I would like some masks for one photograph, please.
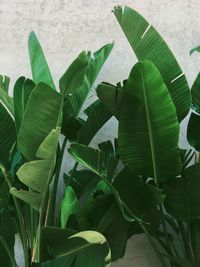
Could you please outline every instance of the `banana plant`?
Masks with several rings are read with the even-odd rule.
[[[101,102],[107,109],[111,115],[108,119],[113,116],[118,120],[118,128],[117,139],[111,141],[115,146],[115,154],[109,149],[105,150],[105,145],[98,148],[88,147],[89,142],[82,142],[72,144],[69,151],[74,159],[100,179],[112,195],[124,219],[130,224],[127,239],[134,234],[144,233],[155,251],[162,266],[198,267],[200,263],[199,245],[200,235],[199,225],[200,211],[199,192],[200,188],[199,177],[200,170],[199,159],[200,141],[199,137],[200,125],[200,75],[198,75],[190,91],[186,78],[175,57],[166,43],[152,25],[136,11],[128,7],[123,8],[118,6],[112,10],[138,60],[130,72],[128,79],[115,85],[105,82],[97,86],[97,94]],[[76,182],[81,180],[76,170],[66,178],[68,182],[70,178],[71,189],[66,190],[66,197],[73,196],[75,205],[66,213],[62,212],[65,219],[64,224],[72,224],[72,214],[81,225],[81,191]],[[193,148],[186,150],[180,148],[179,139],[180,123],[189,114],[190,106],[193,110],[190,116],[187,132],[188,142]],[[199,52],[199,46],[191,50],[191,54],[195,51]]]
[[[83,51],[72,63],[60,79],[59,90],[55,85],[42,48],[34,32],[30,32],[28,45],[32,74],[32,79],[21,77],[15,82],[13,97],[9,96],[9,77],[0,75],[0,113],[1,119],[0,126],[1,130],[0,161],[0,265],[18,267],[14,253],[15,233],[19,234],[22,242],[25,267],[34,266],[48,267],[59,266],[81,266],[94,267],[110,266],[111,258],[111,252],[108,242],[102,234],[92,229],[86,229],[78,231],[67,228],[63,229],[55,225],[57,215],[55,207],[58,191],[58,181],[66,144],[77,135],[77,131],[84,127],[88,130],[90,122],[85,122],[78,117],[81,109],[102,67],[113,47],[113,43],[105,45],[95,53]],[[59,241],[55,246],[54,238]],[[62,136],[64,137],[64,141],[60,142]]]

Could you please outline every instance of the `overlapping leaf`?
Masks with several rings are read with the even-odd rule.
[[[30,204],[35,210],[40,211],[42,201],[47,190],[48,186],[51,181],[55,164],[58,141],[60,131],[58,127],[57,129],[52,130],[40,146],[37,151],[36,157],[37,155],[38,160],[31,161],[24,164],[22,166],[17,173],[19,180],[26,185],[29,189],[29,191],[19,190],[12,188],[10,192],[16,197]]]
[[[147,22],[141,15],[134,10],[126,6],[123,10],[121,6],[114,7],[114,13],[131,46],[137,56],[138,60],[143,60],[147,59],[154,63],[160,72],[169,91],[173,101],[176,108],[177,114],[179,121],[180,121],[186,116],[189,111],[191,101],[190,100],[190,93],[188,84],[186,78],[176,60],[173,54],[165,42],[161,37],[154,27]]]
[[[121,110],[119,120],[119,153],[123,161],[131,167],[138,174],[153,177],[156,182],[172,178],[180,173],[180,158],[178,145],[179,137],[179,125],[175,108],[167,88],[163,81],[161,76],[154,64],[149,61],[144,61],[136,64],[133,68],[129,76],[129,78],[124,88],[123,97],[123,101],[121,105]]]
[[[52,129],[55,129],[59,124],[62,109],[61,102],[62,96],[58,93],[51,89],[50,87],[43,83],[39,83],[33,90],[28,100],[26,108],[18,135],[18,148],[27,160],[31,160],[35,159],[36,152],[41,144]]]

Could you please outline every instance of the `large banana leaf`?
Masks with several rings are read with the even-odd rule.
[[[134,10],[126,6],[123,10],[120,6],[114,7],[114,13],[131,46],[137,56],[138,60],[143,60],[147,59],[154,63],[160,72],[169,91],[176,108],[177,114],[179,121],[180,121],[186,116],[189,111],[190,105],[190,93],[188,84],[186,78],[176,60],[173,54],[165,42],[153,26],[148,23],[141,15]]]
[[[175,108],[167,88],[163,81],[161,76],[154,64],[149,61],[145,61],[143,62],[139,62],[133,67],[123,91],[123,100],[120,113],[119,122],[119,153],[123,161],[131,167],[138,174],[153,177],[156,182],[172,178],[180,172],[180,158],[178,145],[179,137],[179,125]]]
[[[141,181],[139,177],[129,170],[125,168],[115,179],[112,184],[112,178],[109,174],[112,167],[115,162],[115,158],[112,156],[107,157],[106,152],[102,151],[91,148],[84,145],[76,144],[72,144],[69,151],[76,160],[94,172],[101,177],[104,181],[111,189],[115,196],[120,208],[121,208],[131,215],[132,219],[139,220],[141,215],[148,210],[152,208],[163,201],[162,197],[157,201],[154,195],[154,193],[145,183]],[[141,194],[140,188],[145,194]],[[135,190],[133,195],[132,190]],[[124,212],[123,214],[127,220]],[[122,182],[126,180],[126,183]]]
[[[100,128],[110,119],[112,115],[111,113],[104,105],[101,101],[98,100],[91,104],[90,107],[84,111],[88,116],[87,120],[84,124],[80,129],[77,134],[77,140],[78,142],[83,144],[88,145]]]
[[[76,118],[85,100],[97,77],[103,65],[110,53],[113,47],[113,44],[109,44],[96,51],[93,55],[90,53],[82,52],[74,61],[63,75],[60,80],[60,86],[61,92],[65,95],[64,116],[65,121],[71,117]]]
[[[104,236],[98,232],[92,231],[86,231],[77,233],[69,237],[66,232],[67,229],[62,229],[62,230],[54,228],[52,232],[54,236],[50,235],[44,242],[44,246],[48,249],[50,254],[53,259],[42,263],[34,264],[32,266],[39,267],[58,267],[56,266],[65,267],[81,267],[110,267],[111,257],[110,249],[106,240]],[[49,236],[51,233],[51,228],[49,228],[48,232]],[[54,242],[59,236],[59,242]],[[62,237],[60,234],[61,230],[63,232]]]
[[[55,90],[56,90],[50,71],[41,46],[34,32],[31,32],[29,36],[28,46],[29,48],[29,53],[30,63],[32,71],[33,81],[37,84],[41,82],[43,82]]]
[[[29,98],[18,135],[18,148],[27,160],[31,160],[35,159],[35,155],[40,145],[53,128],[54,129],[59,126],[59,122],[61,114],[61,108],[62,110],[61,102],[62,96],[58,93],[51,89],[50,87],[43,83],[39,83],[33,90]]]
[[[14,88],[14,109],[15,119],[16,129],[18,133],[20,127],[25,110],[27,102],[31,92],[35,86],[35,83],[31,80],[24,77],[20,77],[16,82]]]
[[[40,159],[32,161],[23,164],[20,168],[17,173],[19,180],[28,187],[30,191],[19,190],[12,188],[10,192],[15,196],[24,201],[30,204],[34,208],[39,211],[40,211],[42,201],[44,200],[44,195],[47,191],[48,186],[51,181],[55,164],[58,141],[60,131],[58,127],[57,129],[52,130],[40,146],[37,151],[36,157]]]
[[[9,153],[13,144],[16,139],[16,135],[14,118],[13,111],[13,103],[12,99],[8,94],[8,89],[7,89],[0,87],[0,163],[4,165],[4,167],[8,168],[9,166]]]
[[[199,197],[200,185],[199,172],[200,174],[200,165],[199,163],[187,168],[185,172],[185,177],[175,179],[166,184],[164,188],[166,193],[165,207],[169,214],[178,219],[183,220],[187,222],[200,218],[200,201]]]

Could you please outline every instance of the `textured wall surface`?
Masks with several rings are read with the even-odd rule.
[[[81,50],[90,50],[94,51],[103,45],[114,40],[115,46],[111,56],[105,65],[97,81],[102,81],[115,82],[127,78],[130,69],[136,60],[111,11],[114,5],[128,5],[134,8],[140,12],[155,26],[171,47],[188,78],[190,84],[192,83],[199,69],[199,54],[189,57],[189,49],[200,44],[200,22],[198,5],[200,1],[194,0],[120,0],[21,0],[0,0],[0,73],[10,76],[13,84],[16,78],[21,75],[30,76],[30,71],[28,58],[27,41],[28,35],[31,30],[35,31],[41,41],[56,83],[68,65],[78,54]],[[129,249],[125,259],[113,266],[124,267],[122,266],[149,267],[153,267],[158,266],[152,255],[155,255],[149,249],[147,241],[142,237],[134,237],[129,244]],[[113,121],[100,132],[99,139],[103,139],[117,133],[115,131],[117,122]],[[183,134],[181,140],[182,145],[187,146]],[[92,100],[96,92],[92,91]]]

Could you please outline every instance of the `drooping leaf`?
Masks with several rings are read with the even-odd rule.
[[[187,132],[187,139],[190,145],[196,149],[198,152],[200,149],[200,134],[199,136],[200,130],[200,116],[198,114],[192,113],[191,112],[190,118],[188,123]]]
[[[112,115],[104,105],[103,103],[98,100],[97,100],[89,107],[90,109],[90,111],[86,110],[86,114],[88,111],[88,116],[87,120],[84,124],[80,129],[77,134],[77,142],[83,144],[88,145],[95,135],[99,130],[112,116]]]
[[[133,68],[130,74],[127,82],[124,88],[123,97],[123,101],[121,105],[121,110],[119,120],[119,128],[118,137],[119,153],[123,161],[131,167],[137,174],[152,177],[154,178],[156,182],[172,178],[180,173],[180,155],[178,146],[179,136],[179,125],[176,114],[176,111],[167,88],[164,83],[160,74],[156,67],[150,61],[144,61],[136,64]]]
[[[29,36],[28,46],[29,48],[29,53],[30,63],[32,71],[33,81],[37,84],[42,82],[47,84],[47,85],[55,90],[56,90],[50,71],[44,54],[41,46],[34,32],[31,32]]]
[[[70,152],[75,159],[86,167],[93,171],[103,179],[111,189],[114,194],[116,198],[117,202],[122,210],[124,207],[132,218],[138,220],[140,215],[145,212],[147,206],[148,206],[147,210],[151,208],[157,204],[154,198],[153,193],[148,187],[148,186],[141,182],[137,176],[133,173],[126,170],[125,178],[118,180],[122,183],[123,179],[128,179],[128,187],[131,191],[131,184],[135,188],[145,188],[147,194],[150,199],[143,195],[141,195],[141,192],[136,190],[139,194],[135,195],[131,193],[131,194],[123,193],[126,191],[127,193],[127,186],[123,187],[120,183],[119,187],[116,179],[112,185],[112,179],[109,175],[110,169],[115,159],[111,154],[108,160],[104,151],[100,151],[83,145],[77,144],[71,144]],[[127,197],[133,198],[135,200],[127,201]],[[146,207],[143,209],[141,209],[140,205],[144,205]],[[139,198],[142,197],[143,201]]]
[[[52,130],[40,146],[37,151],[36,157],[40,159],[24,163],[20,168],[17,173],[19,180],[29,188],[29,191],[22,190],[18,190],[14,188],[11,188],[10,192],[15,196],[24,201],[30,204],[35,209],[40,212],[41,204],[42,200],[47,190],[48,186],[51,181],[55,164],[57,147],[58,145],[58,141],[60,130],[59,128]]]
[[[191,101],[190,100],[190,93],[188,84],[185,76],[173,54],[165,42],[153,26],[148,23],[141,15],[134,10],[126,6],[123,10],[121,6],[114,7],[114,13],[119,23],[129,42],[137,57],[139,61],[146,60],[151,60],[158,69],[161,74],[166,85],[169,91],[173,101],[176,108],[177,116],[180,122],[186,115],[189,111]]]
[[[69,266],[80,267],[110,267],[111,256],[110,249],[106,240],[104,236],[98,232],[92,231],[83,231],[85,232],[80,232],[69,237],[68,238],[66,234],[66,239],[62,238],[58,248],[53,242],[45,244],[50,247],[49,248],[54,259],[50,260],[46,262],[42,263],[33,264],[33,266],[38,267],[54,267],[58,266],[63,267]],[[57,236],[54,229],[53,233],[55,238]]]
[[[12,99],[4,89],[0,88],[0,163],[4,165],[4,167],[9,168],[9,153],[16,139],[16,135],[14,118],[13,111],[13,103]]]
[[[200,164],[196,164],[186,169],[185,178],[177,178],[165,184],[164,190],[166,194],[166,199],[164,203],[167,210],[170,215],[178,219],[186,221],[191,221],[200,217],[200,202],[199,198],[200,182],[199,176],[200,168]]]
[[[64,111],[64,120],[68,119],[72,117],[76,118],[85,100],[97,77],[103,65],[110,53],[113,47],[113,44],[108,44],[100,49],[92,55],[91,53],[82,52],[79,56],[72,64],[65,73],[60,80],[60,88],[62,92],[65,96]],[[76,77],[78,72],[78,78]]]
[[[15,119],[16,131],[18,132],[20,127],[25,110],[27,102],[31,92],[35,86],[35,83],[31,80],[24,77],[20,77],[16,82],[14,88],[14,109]]]
[[[27,160],[31,160],[35,159],[36,152],[43,141],[50,132],[51,130],[56,128],[59,124],[60,117],[61,111],[61,98],[62,98],[60,94],[52,90],[50,87],[43,83],[40,83],[33,89],[28,101],[22,122],[19,130],[18,139],[18,148]]]

